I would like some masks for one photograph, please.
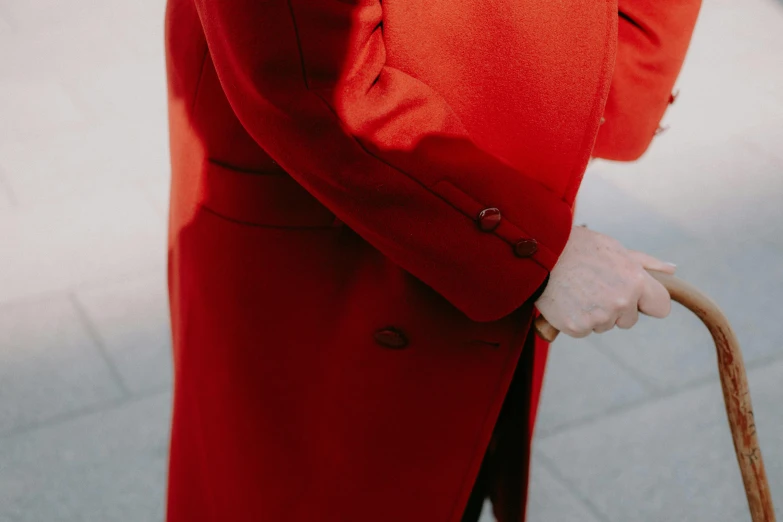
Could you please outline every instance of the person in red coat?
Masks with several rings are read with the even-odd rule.
[[[673,270],[670,266],[573,223],[574,200],[590,157],[633,161],[647,149],[669,103],[699,9],[699,0],[495,0],[168,0],[166,34],[172,179],[168,278],[176,366],[167,516],[169,522],[328,522],[475,521],[485,498],[490,498],[500,522],[524,520],[530,443],[548,347],[531,333],[531,320],[540,311],[558,328],[576,337],[635,324],[639,311],[660,317],[669,313],[669,296],[643,269]]]

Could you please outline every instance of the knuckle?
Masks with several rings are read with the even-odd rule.
[[[590,329],[586,328],[580,321],[576,321],[573,317],[565,320],[563,326],[562,331],[568,335],[575,338],[581,338],[587,336],[589,333]]]
[[[572,336],[572,337],[577,338],[584,338],[588,336],[591,332],[591,330],[577,330]]]
[[[563,326],[563,330],[567,332],[570,335],[572,335],[580,329],[579,327],[573,319],[567,319],[566,321],[565,319]]]
[[[646,271],[642,267],[638,267],[634,269],[631,281],[638,287],[642,287],[646,283],[647,275]]]
[[[617,296],[614,300],[615,307],[618,311],[622,311],[627,309],[631,307],[631,302],[632,300],[630,296],[631,295],[623,294]]]

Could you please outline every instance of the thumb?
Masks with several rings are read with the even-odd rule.
[[[672,263],[662,261],[645,253],[638,251],[628,251],[630,257],[640,264],[644,269],[662,272],[669,274],[674,274],[676,271],[676,265]]]

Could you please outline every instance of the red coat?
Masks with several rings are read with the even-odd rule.
[[[628,161],[647,149],[667,105],[698,11],[698,0],[629,0],[615,1],[498,0],[169,0],[166,30],[173,174],[170,240],[170,288],[176,372],[168,522],[402,521],[459,522],[529,329],[533,296],[557,260],[570,233],[574,197],[591,154]],[[529,396],[535,414],[546,346],[539,343]]]

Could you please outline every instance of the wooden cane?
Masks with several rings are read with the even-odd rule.
[[[689,283],[668,274],[651,271],[651,275],[664,285],[671,295],[672,300],[679,303],[695,313],[710,331],[716,346],[719,372],[729,424],[753,522],[775,522],[775,513],[760,449],[758,443],[749,387],[741,350],[738,340],[726,317],[714,302]],[[551,343],[559,333],[544,317],[538,317],[534,324],[537,334]]]

